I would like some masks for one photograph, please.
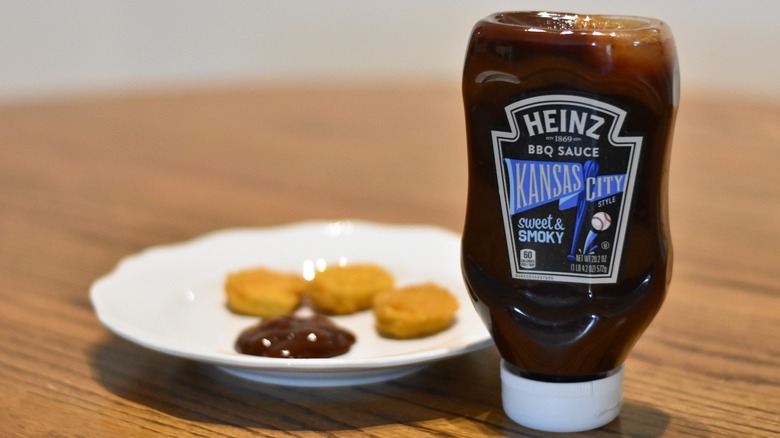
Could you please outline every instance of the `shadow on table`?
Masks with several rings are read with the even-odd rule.
[[[301,431],[324,432],[365,430],[384,425],[397,425],[408,433],[417,427],[423,430],[450,430],[477,436],[549,436],[519,426],[508,420],[502,411],[498,373],[483,370],[498,370],[498,355],[493,348],[438,362],[412,375],[389,382],[351,387],[325,388],[284,387],[251,382],[229,375],[215,367],[150,351],[111,335],[91,351],[91,364],[96,381],[116,396],[188,422],[184,429],[207,433],[223,426],[274,431]],[[665,413],[652,406],[627,400],[619,419],[601,429],[588,432],[585,436],[657,437],[663,434],[670,419]],[[150,422],[164,426],[165,419],[154,412],[142,412],[126,417],[140,424]],[[182,428],[181,424],[171,420],[171,426]]]
[[[116,396],[177,418],[192,422],[276,430],[299,430],[326,431],[362,429],[389,424],[412,424],[452,417],[475,418],[494,408],[500,412],[500,397],[496,394],[487,405],[476,408],[466,401],[470,394],[453,391],[455,387],[467,393],[468,385],[447,385],[440,381],[441,388],[433,388],[443,372],[437,372],[437,363],[415,374],[393,381],[352,387],[320,388],[284,387],[247,381],[228,374],[215,367],[150,351],[112,335],[92,349],[90,359],[94,377],[99,384]],[[467,361],[460,371],[459,378],[470,379],[478,369]],[[159,422],[160,418],[148,413],[149,420]],[[462,357],[444,361],[461,363]],[[140,422],[145,420],[143,416],[133,416]]]

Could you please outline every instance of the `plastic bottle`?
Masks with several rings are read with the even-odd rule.
[[[474,304],[489,329],[502,357],[501,371],[504,411],[516,422],[532,428],[550,431],[578,431],[600,427],[618,416],[622,400],[623,361],[662,305],[671,276],[672,255],[667,206],[667,180],[671,141],[679,94],[677,57],[670,29],[660,20],[636,17],[598,16],[540,12],[515,12],[494,14],[477,23],[472,32],[464,67],[463,92],[467,130],[469,178],[467,208],[462,243],[462,270]]]

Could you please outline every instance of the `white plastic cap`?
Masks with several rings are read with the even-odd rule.
[[[544,382],[521,377],[509,370],[505,361],[501,361],[501,373],[503,408],[508,416],[514,421],[523,426],[541,431],[556,432],[576,432],[598,428],[612,421],[619,413],[622,403],[623,365],[607,377],[591,381],[567,383]]]

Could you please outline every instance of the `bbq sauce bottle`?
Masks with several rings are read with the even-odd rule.
[[[469,178],[467,210],[462,241],[462,270],[475,307],[489,329],[502,356],[501,372],[504,409],[512,420],[529,427],[552,431],[576,431],[600,427],[618,416],[622,400],[623,361],[661,307],[671,277],[672,255],[667,209],[667,181],[670,146],[679,93],[677,58],[671,31],[662,21],[644,18],[535,12],[495,13],[475,24],[465,62],[462,88],[466,115]]]

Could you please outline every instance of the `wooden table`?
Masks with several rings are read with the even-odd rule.
[[[87,294],[92,281],[108,272],[121,258],[149,246],[180,241],[222,228],[272,225],[303,220],[352,218],[392,223],[431,223],[459,231],[463,220],[466,180],[463,113],[457,84],[433,87],[401,84],[383,87],[233,88],[8,105],[0,108],[0,433],[4,436],[449,436],[546,436],[511,423],[501,410],[497,352],[492,348],[437,362],[419,373],[391,382],[348,388],[306,389],[244,383],[206,365],[146,350],[109,333],[97,320]],[[624,408],[617,421],[582,436],[777,436],[780,432],[780,201],[780,105],[750,103],[715,95],[683,95],[675,136],[670,195],[676,266],[668,301],[627,361]]]

